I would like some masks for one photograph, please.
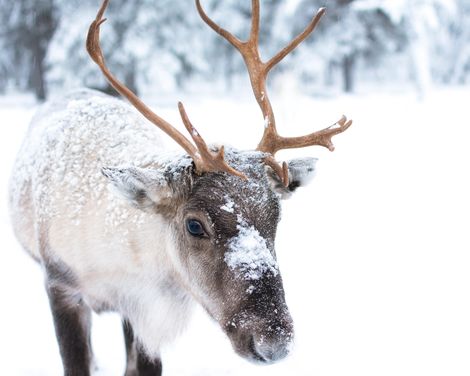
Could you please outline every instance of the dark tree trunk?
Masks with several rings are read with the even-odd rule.
[[[6,70],[3,70],[3,68],[0,72],[0,94],[5,94],[7,82],[7,74]]]
[[[350,93],[353,92],[354,88],[354,73],[355,59],[354,55],[346,55],[348,56],[344,56],[341,64],[342,66],[343,85],[343,89],[346,93]]]
[[[33,23],[24,25],[23,35],[25,47],[30,52],[29,77],[29,86],[34,92],[37,99],[41,101],[45,100],[47,95],[45,75],[46,71],[45,66],[45,61],[50,42],[55,32],[58,25],[58,12],[53,0],[48,0],[43,5],[43,7],[38,9],[34,14]]]
[[[39,46],[35,46],[32,50],[32,56],[31,77],[30,79],[31,87],[34,91],[37,100],[42,101],[46,100],[46,91],[45,76],[44,61],[45,55]]]
[[[173,51],[174,56],[179,60],[181,68],[179,72],[177,73],[175,77],[178,88],[183,89],[184,89],[186,84],[188,80],[194,72],[195,70],[192,64],[191,63],[184,54]]]

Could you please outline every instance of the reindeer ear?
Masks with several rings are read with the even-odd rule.
[[[102,169],[102,174],[108,179],[113,190],[136,207],[143,210],[159,203],[161,200],[170,197],[171,189],[162,171],[154,168],[122,167],[106,167]]]
[[[279,178],[279,177],[272,169],[268,167],[268,175],[273,185],[274,190],[280,194],[283,199],[288,199],[297,188],[309,184],[315,175],[317,158],[301,158],[299,159],[295,159],[288,161],[289,180],[289,184],[286,188]]]

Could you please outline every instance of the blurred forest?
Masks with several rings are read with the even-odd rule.
[[[470,0],[261,0],[262,17],[261,46],[263,57],[267,59],[304,28],[320,6],[327,6],[327,13],[312,36],[273,72],[274,85],[300,85],[307,94],[344,91],[352,92],[365,85],[414,85],[419,92],[424,92],[432,85],[462,85],[470,83]],[[192,0],[112,0],[106,15],[109,19],[103,27],[102,42],[109,67],[130,87],[139,92],[182,90],[197,90],[205,85],[229,91],[248,82],[242,60],[236,51],[207,27],[200,19]],[[31,92],[41,101],[51,92],[81,86],[108,89],[99,71],[86,54],[84,46],[87,29],[100,4],[100,0],[0,0],[0,93]],[[251,4],[250,0],[202,0],[203,5],[211,17],[224,27],[243,38],[248,33]]]

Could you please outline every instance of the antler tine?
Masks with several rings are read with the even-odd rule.
[[[190,133],[197,147],[196,147],[182,134],[168,122],[156,114],[147,106],[128,88],[115,77],[107,68],[100,44],[100,26],[107,20],[102,18],[109,3],[109,0],[104,0],[99,10],[95,19],[89,28],[86,44],[87,50],[92,59],[99,67],[109,83],[135,107],[142,115],[172,138],[190,155],[194,162],[198,173],[213,171],[224,171],[240,177],[245,178],[244,175],[227,165],[224,160],[224,150],[222,146],[217,154],[214,153],[209,150],[204,140],[200,137],[195,128],[191,126],[188,118],[181,103],[180,104],[180,110],[186,127]]]
[[[304,136],[294,137],[284,137],[278,136],[263,148],[258,148],[258,150],[270,153],[270,154],[274,155],[277,151],[285,149],[300,148],[317,145],[322,146],[333,152],[335,148],[332,141],[332,137],[344,132],[352,125],[353,121],[347,119],[343,114],[343,117],[330,127],[312,133]]]
[[[205,12],[200,3],[200,0],[196,0],[196,5],[198,12],[200,16],[207,25],[211,27],[214,31],[225,39],[232,44],[235,48],[239,49],[243,42],[241,41],[231,33],[225,29],[216,24]]]
[[[246,175],[234,169],[225,162],[224,157],[224,147],[222,146],[217,153],[211,152],[206,143],[197,130],[192,124],[186,112],[183,104],[179,101],[178,106],[183,123],[194,141],[199,151],[200,157],[201,169],[205,171],[223,171],[241,178],[245,180],[247,179]]]
[[[326,8],[320,8],[311,21],[303,31],[299,34],[285,47],[269,60],[266,64],[266,69],[268,73],[275,65],[277,65],[281,61],[300,44],[313,32],[321,19],[326,12]]]
[[[252,0],[252,17],[251,28],[250,32],[249,41],[258,46],[259,41],[260,19],[260,7],[259,0]]]
[[[264,159],[265,163],[273,169],[279,177],[284,186],[287,187],[289,184],[289,177],[288,166],[286,162],[282,162],[282,166],[271,156],[269,156]]]

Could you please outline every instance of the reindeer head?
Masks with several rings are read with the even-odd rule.
[[[274,249],[276,230],[280,217],[280,201],[282,197],[287,197],[298,187],[305,184],[314,173],[316,159],[299,159],[288,163],[290,185],[286,188],[272,168],[264,164],[265,152],[240,152],[229,149],[226,154],[227,162],[245,175],[247,179],[221,172],[197,173],[188,156],[158,168],[104,168],[103,172],[122,195],[135,206],[148,212],[164,216],[173,240],[167,247],[169,255],[182,286],[193,296],[220,325],[230,338],[235,349],[239,354],[249,359],[265,362],[272,362],[286,355],[293,336],[292,322],[285,302],[281,276]]]
[[[324,9],[320,9],[305,30],[269,61],[262,62],[258,48],[259,24],[259,0],[252,0],[253,12],[250,37],[245,43],[218,26],[206,15],[198,0],[196,4],[200,15],[209,26],[226,39],[241,53],[247,66],[254,94],[263,114],[265,127],[263,137],[255,151],[238,151],[230,148],[226,154],[224,147],[210,148],[191,123],[181,102],[179,109],[184,124],[194,142],[194,144],[167,122],[153,112],[133,93],[113,76],[106,66],[99,42],[100,25],[104,22],[103,15],[110,0],[105,0],[90,28],[86,48],[112,86],[127,99],[149,120],[178,142],[187,153],[184,157],[151,169],[131,167],[123,169],[105,168],[103,172],[126,198],[137,207],[165,217],[174,240],[170,247],[169,255],[183,285],[220,325],[229,337],[235,350],[242,356],[255,361],[270,362],[283,358],[287,354],[293,335],[293,324],[285,302],[283,286],[274,248],[277,224],[280,218],[280,200],[287,197],[298,187],[306,184],[314,174],[316,159],[299,159],[279,164],[274,160],[275,153],[282,149],[320,145],[333,150],[331,138],[347,129],[353,123],[344,117],[333,126],[301,137],[282,137],[277,133],[273,111],[266,91],[266,80],[268,72],[311,33],[324,13]]]

